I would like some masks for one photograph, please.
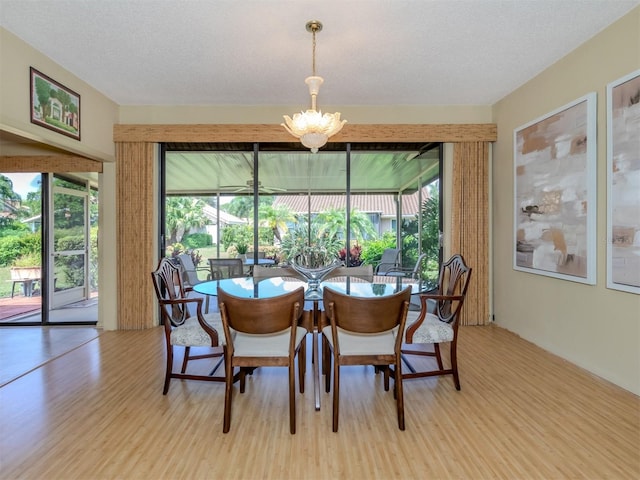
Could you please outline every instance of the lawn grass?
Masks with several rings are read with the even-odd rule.
[[[12,282],[10,280],[11,276],[10,275],[10,267],[8,266],[6,267],[0,267],[0,298],[6,298],[10,297],[11,293]]]

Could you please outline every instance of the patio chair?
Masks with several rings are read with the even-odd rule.
[[[243,260],[239,258],[209,258],[208,261],[209,265],[210,277],[213,280],[219,280],[227,278],[236,278],[245,276],[243,268]]]
[[[181,268],[182,275],[182,279],[184,283],[185,291],[191,291],[193,286],[204,281],[198,277],[198,272],[208,272],[207,267],[196,267],[193,262],[192,258],[190,254],[181,254],[176,257]]]
[[[387,275],[387,272],[391,270],[396,269],[400,267],[399,259],[400,253],[400,249],[385,249],[382,255],[380,262],[375,266],[374,271],[374,275]]]
[[[281,277],[299,280],[306,281],[305,277],[293,268],[289,266],[265,267],[266,266],[257,265],[253,267],[252,276],[256,282],[266,278]]]
[[[373,267],[370,265],[361,265],[354,267],[339,267],[330,272],[325,278],[325,280],[334,279],[337,277],[349,277],[352,279],[360,279],[367,282],[373,282]]]
[[[422,272],[424,268],[424,264],[427,259],[427,254],[423,252],[418,258],[415,263],[413,267],[409,268],[404,268],[398,267],[392,268],[387,271],[386,275],[391,276],[396,276],[412,278],[412,279],[419,280],[421,276]]]

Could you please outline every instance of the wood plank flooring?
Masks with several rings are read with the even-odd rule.
[[[381,375],[374,375],[372,367],[344,367],[341,385],[341,409],[339,433],[331,432],[331,395],[322,393],[322,411],[314,411],[311,367],[307,371],[306,393],[297,395],[297,434],[288,434],[287,374],[284,368],[260,368],[248,379],[246,393],[241,395],[235,386],[231,433],[222,434],[224,388],[223,384],[173,380],[168,395],[162,396],[164,349],[161,330],[107,332],[0,388],[0,478],[5,479],[305,479],[440,479],[447,478],[496,479],[640,479],[640,398],[566,362],[497,327],[461,327],[459,349],[462,391],[455,391],[451,377],[405,381],[406,432],[398,431],[392,392],[383,391]]]

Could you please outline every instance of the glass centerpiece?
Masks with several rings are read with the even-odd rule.
[[[336,268],[342,266],[342,262],[337,257],[342,244],[340,240],[312,224],[309,230],[304,223],[297,228],[289,231],[282,243],[282,250],[288,259],[291,267],[303,276],[308,283],[307,298],[311,298],[315,295],[321,298],[320,284],[327,275]]]

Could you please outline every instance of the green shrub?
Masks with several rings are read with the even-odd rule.
[[[384,250],[390,248],[396,248],[396,236],[395,232],[385,232],[381,238],[373,240],[369,240],[363,244],[360,258],[364,264],[376,265],[381,260]]]
[[[190,249],[202,248],[207,247],[212,245],[212,238],[210,234],[204,233],[194,233],[192,234],[184,235],[182,239],[184,246]]]
[[[0,237],[0,266],[10,266],[19,256],[33,253],[40,255],[40,233],[29,233],[21,235]]]
[[[39,253],[37,254],[32,252],[22,255],[13,261],[13,266],[18,267],[22,267],[41,266],[41,257]]]

